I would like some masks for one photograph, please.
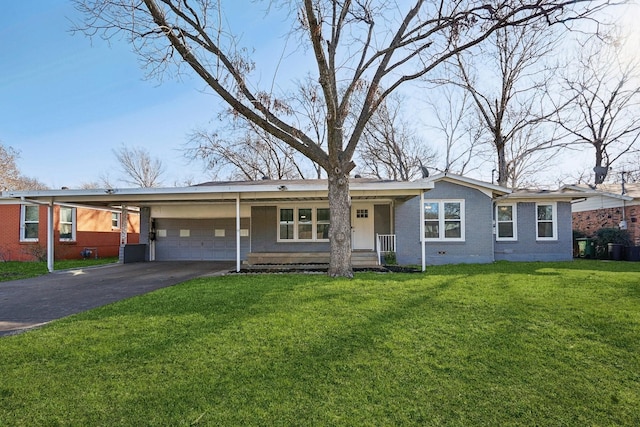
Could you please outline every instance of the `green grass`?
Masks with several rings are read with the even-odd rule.
[[[6,262],[0,262],[0,282],[5,281],[23,279],[43,275],[48,273],[47,262],[28,262],[8,261]],[[60,270],[99,265],[114,263],[118,261],[117,257],[110,257],[106,258],[79,260],[63,260],[54,262],[54,270]]]
[[[306,425],[393,426],[403,425],[490,426],[519,425],[569,426],[640,425],[640,263],[578,261],[570,263],[499,263],[488,265],[430,267],[426,274],[357,274],[354,280],[331,279],[323,275],[235,275],[198,279],[57,321],[48,326],[16,336],[0,338],[0,425],[163,425]]]

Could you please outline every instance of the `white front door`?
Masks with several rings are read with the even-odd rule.
[[[353,203],[351,208],[352,218],[352,248],[355,250],[374,250],[374,212],[373,205],[368,203]]]

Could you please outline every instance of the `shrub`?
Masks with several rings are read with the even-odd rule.
[[[384,261],[385,265],[395,265],[397,264],[396,253],[394,252],[386,252],[384,255]]]
[[[596,247],[596,251],[599,257],[606,257],[608,253],[608,244],[612,243],[615,244],[621,244],[625,246],[629,246],[632,245],[632,240],[627,230],[622,230],[618,228],[601,228],[596,233],[594,237]]]

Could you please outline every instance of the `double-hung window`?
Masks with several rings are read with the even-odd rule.
[[[329,208],[316,208],[316,239],[321,240],[329,240],[329,231],[330,219]]]
[[[496,206],[496,240],[503,241],[513,241],[517,240],[517,209],[515,204],[501,204]]]
[[[464,200],[427,200],[423,206],[424,234],[424,240],[460,241],[464,241],[465,236],[464,215]]]
[[[21,205],[21,216],[20,237],[20,241],[27,242],[38,242],[39,217],[39,206],[35,205]]]
[[[75,241],[75,236],[76,226],[75,222],[76,216],[76,209],[70,207],[60,206],[60,219],[59,223],[60,241]]]
[[[298,232],[297,236],[299,240],[313,240],[313,209],[309,208],[297,208],[297,226]]]
[[[536,220],[537,240],[557,240],[557,212],[556,203],[536,203]]]
[[[303,241],[328,240],[328,234],[330,223],[329,208],[309,207],[283,207],[279,208],[279,216],[278,241],[294,241],[296,240]]]
[[[281,208],[280,211],[279,234],[278,238],[282,240],[294,240],[294,208]]]
[[[120,222],[121,214],[117,212],[112,212],[111,215],[111,223],[112,229],[120,229]]]

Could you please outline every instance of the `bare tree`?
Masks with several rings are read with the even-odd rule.
[[[190,140],[186,145],[184,150],[186,158],[203,160],[207,170],[216,177],[222,175],[230,179],[253,180],[266,178],[281,179],[303,179],[313,177],[322,178],[322,168],[301,154],[288,144],[270,134],[254,123],[237,114],[236,110],[226,110],[220,116],[220,122],[227,123],[215,131],[200,129],[191,133]],[[300,126],[322,147],[326,145],[326,134],[325,115],[320,86],[308,77],[298,83],[297,99],[299,106],[298,116],[301,121]],[[291,116],[291,110],[285,101],[280,100],[273,106],[283,115]]]
[[[626,182],[633,183],[640,183],[640,152],[636,151],[625,156],[618,165],[617,168],[620,172],[618,176],[621,180],[623,174]],[[608,174],[609,177],[612,174]]]
[[[544,58],[553,51],[557,37],[551,28],[541,22],[527,26],[499,28],[476,52],[469,51],[455,55],[454,62],[458,76],[452,83],[461,86],[469,93],[477,111],[483,135],[492,147],[498,175],[497,184],[517,186],[527,161],[537,152],[555,147],[552,140],[536,129],[548,125],[548,119],[557,109],[551,101],[545,105],[544,98],[549,94],[548,85],[555,74]]]
[[[421,166],[432,164],[436,156],[424,140],[416,135],[415,130],[403,116],[402,105],[405,99],[397,94],[391,94],[372,116],[364,130],[356,155],[359,166],[358,172],[365,176],[373,176],[380,179],[390,179],[404,181],[412,180],[421,176]]]
[[[80,189],[111,189],[116,187],[112,182],[112,178],[109,172],[102,172],[96,181],[88,181],[82,182],[79,186]]]
[[[507,161],[506,168],[508,172],[508,179],[504,185],[511,188],[526,187],[539,187],[544,174],[557,167],[556,156],[563,148],[562,144],[553,145],[551,141],[555,141],[558,139],[552,129],[541,129],[543,126],[529,126],[516,133],[505,148]]]
[[[444,145],[441,163],[435,166],[439,170],[463,175],[480,167],[484,162],[483,148],[481,142],[482,127],[479,123],[477,113],[472,104],[469,92],[455,85],[445,84],[440,84],[430,90],[438,95],[426,101],[433,115],[429,128],[433,129],[439,137],[440,146]]]
[[[242,134],[231,133],[231,139],[221,137],[220,133],[202,130],[192,132],[189,145],[186,151],[187,157],[204,160],[208,170],[216,176],[218,176],[226,171],[228,179],[252,180],[267,179],[292,179],[305,178],[305,173],[301,164],[303,160],[293,148],[245,120],[241,120],[242,124]]]
[[[19,157],[19,152],[10,146],[6,147],[0,143],[0,191],[13,190],[34,190],[47,189],[46,185],[37,180],[38,179],[28,177],[21,174],[17,165],[17,160]]]
[[[122,181],[128,184],[144,188],[157,187],[161,185],[160,177],[164,172],[164,168],[160,159],[151,156],[147,150],[139,147],[129,148],[123,144],[118,150],[112,150],[120,165],[123,175]]]
[[[441,2],[416,1],[411,5],[391,1],[311,0],[267,2],[272,13],[284,10],[284,16],[295,20],[292,26],[300,34],[299,43],[288,52],[286,43],[280,58],[291,61],[290,74],[297,68],[307,72],[310,62],[303,47],[310,47],[315,74],[322,89],[322,99],[326,109],[327,142],[324,148],[300,126],[295,114],[297,105],[291,105],[293,116],[281,114],[274,107],[283,97],[275,89],[287,90],[283,80],[276,86],[277,75],[266,81],[258,70],[263,70],[248,56],[250,51],[239,46],[241,40],[229,25],[241,16],[229,17],[219,1],[193,0],[76,0],[76,7],[87,16],[82,29],[87,34],[109,38],[119,31],[124,32],[152,75],[161,75],[170,66],[188,66],[238,114],[289,145],[322,167],[327,174],[331,222],[329,275],[352,277],[349,175],[355,166],[352,159],[367,123],[388,95],[407,83],[424,77],[440,64],[455,55],[481,43],[498,29],[509,26],[523,26],[530,22],[543,21],[551,25],[585,17],[601,9],[608,1],[566,0],[506,0],[492,4],[469,0]],[[354,92],[363,90],[362,102],[353,102]],[[237,8],[244,15],[245,9]]]
[[[563,110],[557,117],[557,123],[568,132],[572,140],[570,145],[574,147],[591,146],[594,150],[594,181],[596,185],[604,182],[612,165],[625,155],[637,152],[640,135],[640,67],[638,62],[624,63],[619,57],[615,43],[608,43],[606,39],[592,39],[588,43],[580,46],[576,66],[571,68],[564,80],[564,93],[571,108]]]

